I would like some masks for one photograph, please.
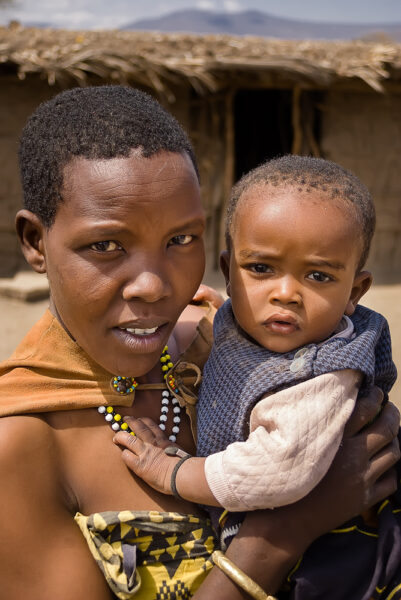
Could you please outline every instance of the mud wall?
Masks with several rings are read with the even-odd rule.
[[[335,161],[350,169],[367,185],[373,196],[377,212],[377,226],[369,259],[368,266],[373,271],[375,283],[392,283],[401,281],[401,93],[364,93],[336,92],[332,91],[326,94],[322,112],[321,148],[325,157]]]

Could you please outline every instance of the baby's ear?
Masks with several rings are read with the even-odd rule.
[[[226,285],[226,292],[229,297],[230,295],[230,280],[229,276],[230,264],[230,256],[229,251],[225,250],[221,252],[220,257],[220,267],[224,276]]]
[[[361,271],[355,278],[353,284],[350,297],[345,310],[345,314],[349,316],[353,314],[358,303],[361,297],[368,291],[371,286],[372,282],[372,274],[368,271]]]
[[[46,264],[43,239],[45,228],[39,217],[30,211],[24,209],[19,211],[16,216],[16,229],[24,256],[29,265],[38,273],[46,273]]]

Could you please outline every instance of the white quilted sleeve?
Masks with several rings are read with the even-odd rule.
[[[252,510],[275,507],[292,503],[306,495],[313,489],[326,473],[339,447],[345,425],[353,410],[360,382],[360,373],[351,369],[322,375],[264,398],[258,402],[251,413],[250,426],[251,433],[246,441],[232,443],[223,451],[208,457],[205,462],[205,473],[209,487],[217,500],[223,507],[231,511]]]

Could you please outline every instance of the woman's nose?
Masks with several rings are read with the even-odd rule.
[[[157,270],[153,269],[151,270],[143,270],[132,278],[124,285],[122,294],[124,301],[129,301],[135,299],[140,299],[146,302],[156,302],[161,299],[170,295],[171,287],[166,275]]]
[[[274,280],[274,286],[270,294],[270,301],[281,304],[300,304],[302,301],[302,295],[301,297],[299,282],[293,277],[289,276],[285,276]]]

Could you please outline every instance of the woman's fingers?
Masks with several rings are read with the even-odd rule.
[[[224,303],[224,299],[222,295],[213,288],[204,284],[201,284],[194,296],[192,300],[193,303],[199,303],[209,301],[214,307],[218,309]]]
[[[377,387],[373,387],[367,396],[362,397],[357,400],[354,410],[344,430],[344,437],[348,437],[354,435],[374,419],[380,411],[383,400],[383,392]]]
[[[398,409],[391,403],[387,403],[383,408],[378,416],[370,425],[366,426],[364,430],[355,435],[360,437],[361,442],[366,444],[369,459],[372,457],[378,452],[390,445],[397,436],[400,424],[400,414]]]
[[[388,470],[395,466],[400,459],[401,454],[400,451],[399,442],[396,437],[393,441],[380,451],[378,452],[371,458],[367,476],[373,482],[382,477],[386,472]]]
[[[376,481],[373,487],[369,489],[369,494],[367,500],[366,505],[370,507],[375,505],[392,495],[396,491],[397,487],[397,475],[396,470],[394,467],[386,471],[386,472],[383,476]]]

